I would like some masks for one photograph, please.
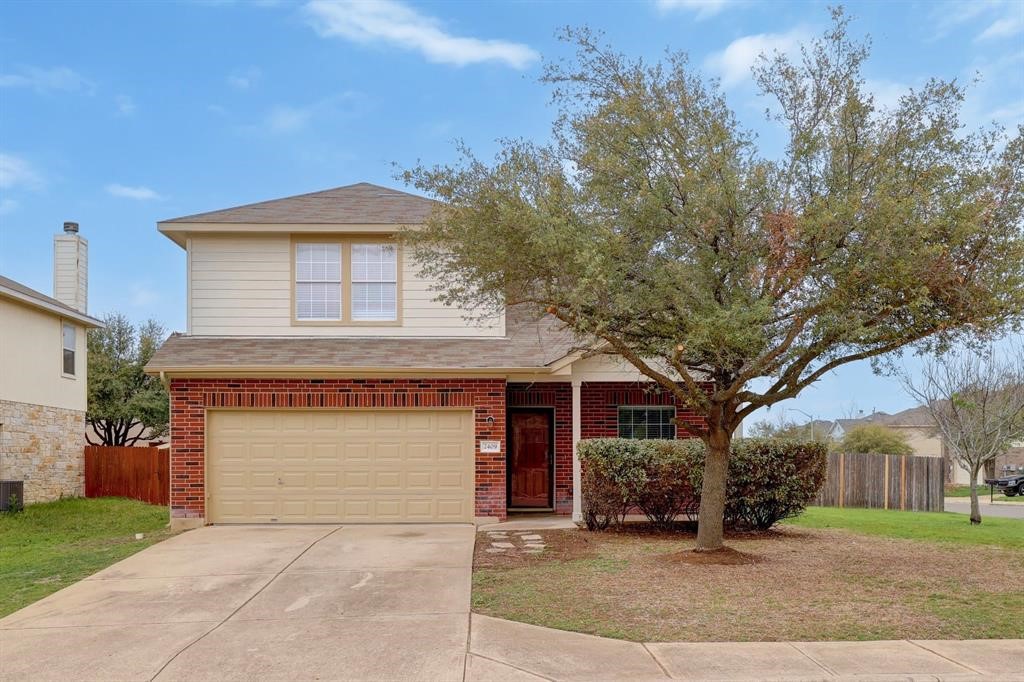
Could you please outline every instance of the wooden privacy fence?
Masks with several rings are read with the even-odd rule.
[[[169,505],[169,450],[155,447],[126,447],[86,446],[84,456],[85,492],[86,498],[112,496],[125,497],[159,505]]]
[[[891,509],[911,511],[943,511],[945,471],[945,462],[940,457],[829,453],[825,483],[819,492],[815,504],[823,506]]]

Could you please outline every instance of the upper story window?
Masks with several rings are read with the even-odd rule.
[[[372,241],[365,238],[339,238],[331,241],[313,242],[297,241],[294,245],[295,270],[294,293],[294,318],[297,322],[331,324],[349,324],[398,323],[400,314],[400,261],[398,248],[392,241]]]
[[[340,248],[338,244],[318,243],[301,243],[296,245],[295,256],[296,290],[296,318],[302,320],[341,320],[341,265]]]
[[[675,407],[647,406],[619,406],[618,411],[618,436],[622,438],[643,439],[675,439],[675,426],[673,422],[675,415]]]
[[[351,248],[351,311],[352,319],[361,321],[370,320],[393,321],[397,319],[397,248],[392,244],[379,243],[373,244],[360,244],[352,243]]]
[[[75,376],[76,362],[76,329],[74,325],[64,322],[62,325],[62,374],[70,376]]]

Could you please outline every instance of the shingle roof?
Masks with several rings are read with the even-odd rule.
[[[9,297],[56,314],[64,315],[84,323],[89,326],[101,328],[105,326],[100,320],[89,316],[74,308],[60,301],[28,287],[12,279],[0,275],[0,295],[5,295]]]
[[[506,320],[506,336],[494,338],[421,338],[341,337],[326,338],[250,337],[246,338],[173,335],[165,341],[146,367],[149,372],[237,368],[244,371],[285,371],[297,368],[330,371],[338,371],[368,368],[403,370],[481,370],[491,368],[513,368],[540,369],[570,353],[574,347],[573,335],[553,318],[532,319],[521,312],[511,311]]]
[[[368,183],[359,183],[341,187],[166,220],[161,223],[230,223],[263,224],[417,224],[424,222],[436,205],[435,201],[405,192]]]

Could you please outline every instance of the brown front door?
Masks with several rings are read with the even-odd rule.
[[[552,452],[551,431],[551,412],[546,410],[517,410],[511,412],[511,437],[509,474],[510,478],[510,507],[550,507],[550,493]]]

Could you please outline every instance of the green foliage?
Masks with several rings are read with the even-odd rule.
[[[785,440],[810,440],[827,444],[831,442],[831,435],[821,423],[798,424],[788,420],[772,422],[767,420],[762,420],[753,424],[748,435],[755,438],[775,438]]]
[[[143,435],[150,437],[163,435],[168,431],[169,411],[169,399],[165,388],[158,378],[145,375],[144,368],[163,340],[165,330],[152,319],[136,327],[123,315],[114,313],[103,318],[107,328],[91,330],[88,336],[88,401],[87,420],[101,440],[98,444],[115,446],[132,445]]]
[[[705,447],[698,439],[674,440],[593,439],[581,441],[578,452],[583,465],[584,519],[589,529],[598,530],[621,524],[626,511],[632,507],[640,508],[656,527],[670,528],[679,516],[685,515],[692,520],[700,497]],[[780,520],[800,513],[815,496],[825,477],[826,448],[822,443],[759,439],[744,439],[733,444],[728,477],[725,517],[728,524],[761,529],[769,528]]]
[[[879,424],[865,424],[856,426],[845,432],[839,447],[841,451],[852,453],[866,453],[896,455],[911,455],[915,453],[909,442],[905,433]]]
[[[482,160],[463,147],[455,165],[411,168],[403,178],[443,204],[423,228],[403,234],[420,266],[439,283],[442,300],[487,314],[510,303],[556,317],[575,333],[580,346],[616,352],[667,391],[705,415],[704,440],[715,443],[715,463],[726,454],[733,431],[755,410],[791,398],[838,366],[866,359],[881,363],[905,347],[938,348],[1020,327],[1024,305],[1024,130],[967,130],[961,119],[964,86],[933,79],[905,93],[893,107],[877,103],[864,78],[867,44],[850,38],[843,11],[834,9],[832,26],[794,58],[779,53],[762,56],[754,70],[755,80],[788,144],[777,158],[762,152],[754,135],[740,125],[716,82],[698,73],[678,51],[653,64],[625,57],[588,30],[568,30],[563,37],[577,48],[575,61],[550,63],[544,78],[559,111],[549,145],[507,139],[493,161]],[[710,518],[718,514],[725,470],[717,465],[704,493]],[[720,523],[697,541],[707,550],[721,544]],[[689,373],[699,367],[711,390]]]

